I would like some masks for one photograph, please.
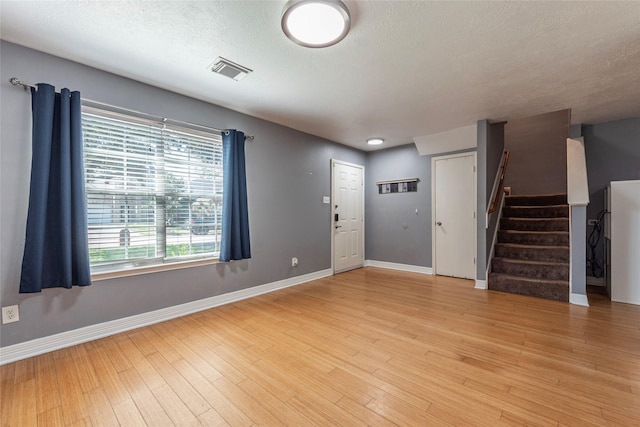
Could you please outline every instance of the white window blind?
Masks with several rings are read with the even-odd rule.
[[[93,272],[111,271],[197,258],[215,258],[219,255],[222,191],[222,143],[220,134],[155,122],[83,106],[83,128],[90,260]]]

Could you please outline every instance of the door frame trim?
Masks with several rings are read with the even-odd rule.
[[[473,279],[477,278],[478,253],[477,242],[477,223],[478,219],[477,206],[477,151],[468,151],[459,153],[431,157],[431,205],[432,249],[432,267],[433,275],[437,275],[436,260],[436,173],[435,162],[439,160],[444,160],[461,157],[473,156],[473,165],[474,169],[473,176],[473,203],[475,216],[474,223],[473,243],[475,256],[475,274]]]
[[[330,216],[329,227],[331,239],[331,270],[335,276],[336,273],[335,268],[335,238],[333,218],[334,214],[334,202],[335,198],[334,189],[334,168],[336,164],[339,164],[352,167],[359,168],[362,170],[362,195],[361,204],[362,226],[362,237],[361,242],[362,258],[363,258],[361,267],[364,267],[366,258],[365,253],[365,205],[364,207],[365,199],[365,166],[332,158],[330,162]]]

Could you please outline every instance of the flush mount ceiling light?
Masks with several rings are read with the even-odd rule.
[[[290,0],[284,6],[281,23],[282,29],[289,39],[302,46],[314,48],[328,47],[341,41],[347,34],[350,28],[350,14],[346,5],[340,0]]]
[[[367,144],[370,145],[378,145],[383,144],[384,140],[384,139],[375,137],[377,138],[371,138],[367,139]]]

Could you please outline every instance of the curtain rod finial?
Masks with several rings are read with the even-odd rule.
[[[10,83],[15,86],[23,86],[25,93],[28,89],[28,88],[30,85],[26,83],[21,81],[18,78],[14,77],[13,77],[9,79],[9,81]]]

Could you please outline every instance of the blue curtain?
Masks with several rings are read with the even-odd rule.
[[[244,133],[234,130],[229,130],[222,133],[223,145],[223,194],[221,247],[219,260],[225,262],[251,258],[248,212],[246,181],[245,152],[245,140]]]
[[[38,84],[37,89],[32,89],[32,163],[29,202],[20,288],[21,293],[39,292],[46,288],[59,287],[70,288],[74,285],[85,286],[91,284],[87,231],[80,93],[63,89],[57,94],[53,86],[46,84]]]

